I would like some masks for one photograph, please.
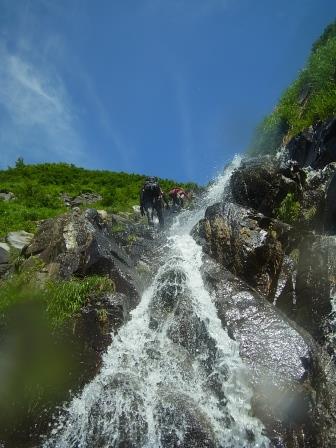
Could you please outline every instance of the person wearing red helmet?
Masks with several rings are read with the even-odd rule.
[[[184,201],[188,198],[188,194],[182,188],[178,187],[175,187],[171,190],[170,190],[168,194],[171,200],[172,200],[172,204],[175,209],[179,209],[183,207],[184,205]]]

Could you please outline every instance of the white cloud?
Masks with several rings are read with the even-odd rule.
[[[32,160],[53,160],[63,160],[77,162],[83,158],[83,144],[76,130],[76,116],[71,106],[71,102],[61,78],[45,64],[37,65],[36,58],[28,58],[29,52],[10,52],[3,42],[0,46],[0,111],[1,115],[0,128],[0,145],[2,156],[0,162],[2,166],[12,163],[14,158],[19,155]]]

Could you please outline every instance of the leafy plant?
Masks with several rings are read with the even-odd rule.
[[[298,219],[300,214],[301,208],[299,202],[295,198],[294,193],[288,193],[281,203],[279,207],[276,212],[277,218],[285,222],[290,224],[294,224]]]

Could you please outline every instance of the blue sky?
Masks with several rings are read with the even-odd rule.
[[[184,181],[190,179],[204,184],[236,154],[245,151],[256,123],[273,108],[282,92],[303,66],[313,42],[336,16],[336,0],[0,0],[0,167],[12,166],[19,155],[28,163],[47,161],[63,161],[91,168],[152,174]]]

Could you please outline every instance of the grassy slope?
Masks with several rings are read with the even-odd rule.
[[[278,104],[272,113],[265,118],[256,129],[249,151],[251,154],[268,153],[274,153],[284,141],[296,135],[304,129],[317,122],[328,118],[336,114],[336,21],[327,27],[322,35],[313,46],[312,50],[306,65],[297,78],[282,95]]]
[[[113,212],[130,211],[132,206],[139,203],[139,192],[146,176],[121,172],[99,171],[88,170],[64,163],[50,164],[26,165],[19,161],[16,167],[0,171],[0,189],[12,191],[18,199],[8,202],[0,201],[0,236],[4,236],[9,231],[23,229],[27,231],[34,231],[36,227],[36,222],[59,214],[67,210],[59,198],[60,193],[65,192],[73,196],[86,192],[93,191],[102,195],[103,200],[94,205],[99,208],[103,208]],[[173,180],[160,179],[161,186],[165,191],[177,184]],[[179,184],[186,188],[191,189],[197,188],[196,184],[191,183],[187,184]]]

